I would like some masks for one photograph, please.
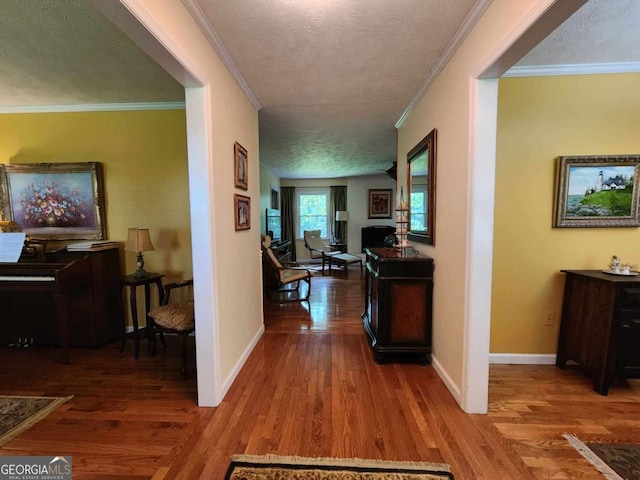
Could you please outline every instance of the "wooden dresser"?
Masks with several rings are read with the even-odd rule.
[[[607,395],[609,386],[615,377],[640,378],[640,276],[623,276],[608,274],[598,270],[562,270],[566,275],[562,315],[557,354],[556,365],[562,369],[569,360],[577,362],[593,379],[595,391],[603,395]]]
[[[413,357],[421,364],[430,363],[432,330],[433,259],[429,257],[409,255],[403,258],[399,250],[392,248],[365,248],[366,258],[365,302],[363,315],[364,328],[369,338],[376,362],[380,364],[393,357]]]

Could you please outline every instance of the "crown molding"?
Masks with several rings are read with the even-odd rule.
[[[114,111],[130,111],[153,110],[185,110],[185,102],[148,102],[146,103],[120,103],[98,104],[79,104],[45,105],[10,106],[0,107],[0,114],[46,113],[83,112]]]
[[[394,126],[400,128],[412,112],[438,76],[442,71],[469,34],[477,22],[491,3],[492,0],[478,0],[473,7],[429,73],[424,83],[414,98],[409,104]]]
[[[620,62],[616,63],[603,63],[581,64],[555,65],[523,66],[514,66],[503,74],[502,77],[520,77],[543,76],[574,75],[604,74],[627,73],[636,73],[640,72],[640,62]]]
[[[263,107],[244,78],[215,30],[198,4],[197,0],[183,0],[184,4],[204,34],[207,39],[219,56],[222,61],[254,107],[256,111],[260,111]]]

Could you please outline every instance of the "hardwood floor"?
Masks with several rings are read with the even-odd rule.
[[[74,479],[124,479],[223,478],[231,453],[350,457],[444,462],[450,464],[457,480],[564,479],[602,480],[602,476],[563,440],[562,433],[576,433],[584,440],[640,442],[640,384],[636,381],[615,384],[606,398],[593,392],[588,378],[575,369],[560,370],[553,366],[492,366],[490,372],[490,411],[488,415],[464,415],[432,368],[409,364],[375,365],[362,328],[362,277],[354,267],[347,278],[343,274],[313,278],[310,303],[265,304],[266,331],[225,398],[218,408],[197,408],[195,379],[184,380],[179,373],[179,349],[176,341],[157,357],[148,357],[145,344],[138,361],[134,361],[132,344],[121,354],[116,343],[99,349],[72,349],[72,365],[58,363],[56,349],[0,348],[0,394],[61,396],[74,394],[74,398],[0,449],[0,455],[73,455]]]

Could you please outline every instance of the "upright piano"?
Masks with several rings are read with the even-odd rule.
[[[62,346],[62,360],[69,364],[69,346],[99,346],[121,335],[124,323],[119,282],[120,274],[119,251],[114,249],[94,252],[47,252],[45,262],[0,263],[0,345],[5,346],[22,342],[39,346]]]

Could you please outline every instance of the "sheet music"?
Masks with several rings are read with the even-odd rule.
[[[0,263],[15,263],[19,260],[26,237],[26,232],[13,232],[11,233],[0,233]]]

